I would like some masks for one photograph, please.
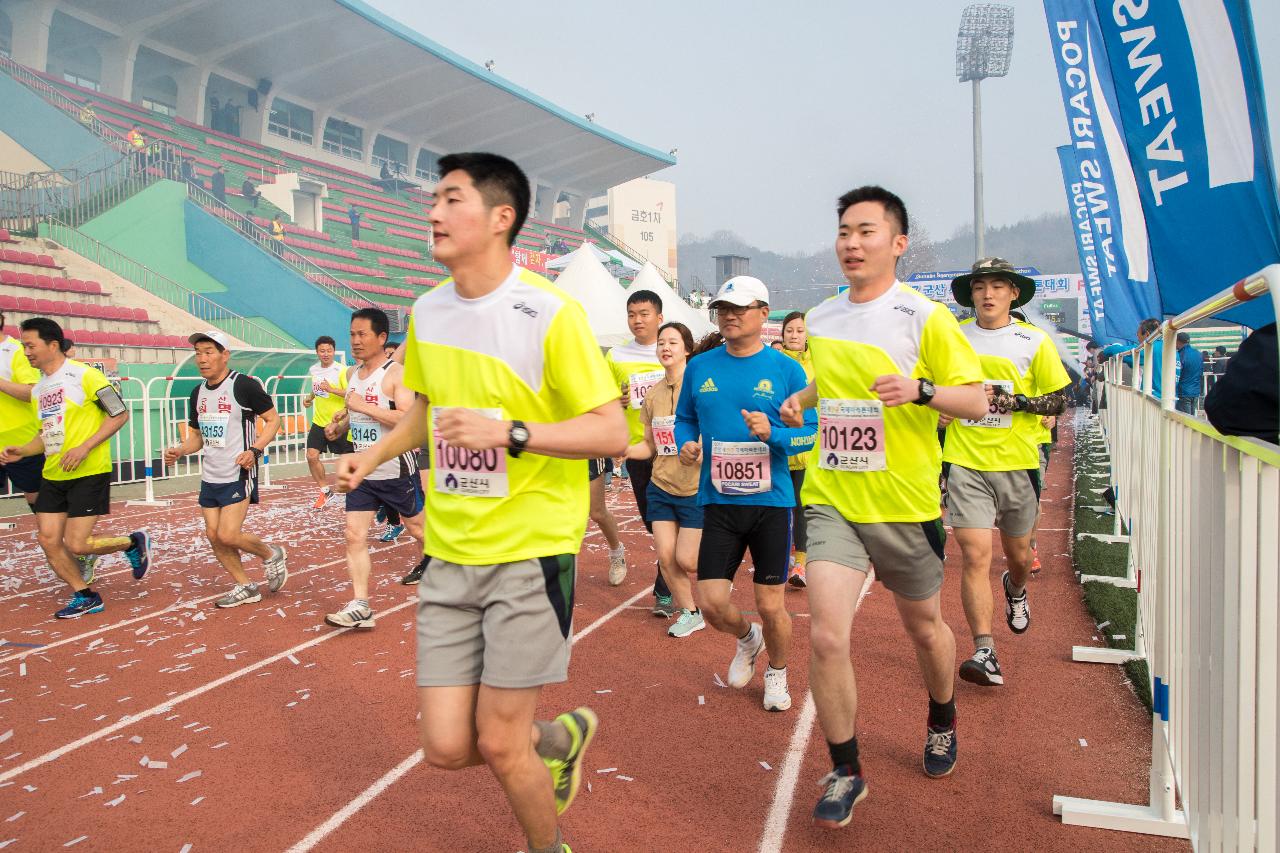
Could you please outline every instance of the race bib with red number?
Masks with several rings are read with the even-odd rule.
[[[656,370],[631,374],[629,378],[629,391],[630,397],[629,408],[634,409],[641,409],[644,399],[653,386],[665,378],[665,370]]]
[[[46,454],[55,454],[61,452],[65,437],[65,429],[64,416],[65,410],[64,393],[62,387],[40,394],[38,401],[40,425],[40,433]]]
[[[674,435],[675,415],[663,417],[656,417],[652,420],[651,429],[657,454],[663,456],[674,456],[678,454]]]
[[[712,441],[711,476],[713,487],[723,495],[748,495],[768,492],[772,489],[770,455],[769,447],[764,442],[732,442]]]
[[[995,405],[991,402],[988,414],[981,420],[962,419],[962,423],[966,426],[988,428],[1000,428],[1007,429],[1012,427],[1013,423],[1012,412],[1000,412]],[[1012,381],[1004,380],[984,380],[984,384],[992,387],[997,393],[1002,392],[1009,395],[1013,394],[1014,386]]]
[[[433,478],[436,492],[473,497],[506,497],[509,493],[508,485],[507,454],[504,448],[496,448],[485,450],[468,450],[450,445],[437,435],[437,417],[441,409],[432,408],[434,445]],[[493,419],[501,419],[500,409],[472,409],[478,414]]]
[[[879,471],[887,469],[883,403],[876,400],[821,399],[819,403],[819,425],[820,467],[827,470],[844,471]]]

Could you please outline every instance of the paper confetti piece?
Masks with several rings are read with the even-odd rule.
[[[771,771],[772,769],[771,765],[765,761],[761,760],[762,761],[758,761],[759,765],[766,771]]]
[[[90,642],[86,648],[86,650],[91,650],[106,641],[102,638],[98,638]]]
[[[598,694],[607,694],[612,693],[612,689],[603,689],[601,690],[596,690],[595,693]]]
[[[13,729],[11,729],[0,735],[0,743],[4,742],[10,739],[13,735]]]
[[[142,737],[135,735],[130,737],[130,742],[136,744],[141,744],[143,741]]]
[[[186,744],[182,744],[171,752],[171,758],[175,759],[187,751],[188,748]]]
[[[288,660],[295,665],[299,665],[299,660],[293,655],[291,654],[287,656]]]
[[[177,779],[177,783],[183,783],[199,777],[203,774],[201,770],[196,770],[188,773]]]
[[[212,746],[211,749],[219,749],[224,747],[228,745],[228,742],[224,741],[219,743]]]
[[[619,769],[616,767],[610,767],[597,770],[597,774],[607,774],[616,772]]]
[[[107,806],[114,807],[122,803],[126,798],[126,794],[122,794],[117,797],[109,801],[108,801],[103,805]]]
[[[194,806],[197,805],[205,799],[205,796],[201,796],[191,801],[190,805]]]
[[[19,667],[19,676],[26,676],[27,672],[27,668],[25,662],[20,662]]]
[[[87,840],[89,836],[84,835],[67,842],[62,846],[66,847],[70,847],[82,841]]]
[[[705,696],[700,694],[697,698],[699,706],[705,705]]]
[[[148,756],[145,755],[140,759],[139,764],[144,767],[148,766],[150,760]]]
[[[1097,630],[1101,631],[1111,624],[1110,619],[1102,623],[1097,625]]]
[[[149,625],[144,625],[134,631],[135,635],[139,636],[145,633],[149,630]]]
[[[1113,634],[1111,639],[1119,641],[1127,639],[1127,635],[1121,634]]]
[[[190,843],[185,843],[178,853],[190,853],[194,846]]]
[[[103,789],[99,786],[95,786],[95,787],[85,794],[80,796],[79,798],[83,798],[91,796],[100,795],[103,793]]]
[[[150,769],[167,769],[168,766],[168,762],[160,761],[156,761],[152,760],[146,766]]]
[[[718,672],[713,674],[716,685],[722,687],[727,687],[727,685],[723,682]]]
[[[634,778],[626,775],[619,774],[616,778],[622,781],[628,781],[626,782],[634,781]]]
[[[12,822],[17,820],[21,818],[27,812],[23,811],[19,811],[6,819],[6,822]]]
[[[1087,743],[1086,739],[1080,737],[1079,742],[1079,743],[1081,747],[1087,747]]]
[[[284,611],[280,608],[276,608],[276,613],[282,618],[286,618],[286,615]]]

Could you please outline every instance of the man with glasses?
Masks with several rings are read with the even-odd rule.
[[[677,406],[675,436],[682,464],[701,465],[699,501],[705,512],[698,562],[698,597],[703,615],[714,628],[737,638],[737,648],[728,671],[728,685],[741,689],[753,679],[757,657],[767,649],[769,660],[762,703],[767,711],[784,711],[791,707],[785,668],[791,643],[791,623],[784,600],[791,544],[791,509],[796,501],[786,458],[813,448],[817,419],[811,414],[801,426],[785,427],[779,415],[780,406],[790,395],[802,392],[808,381],[799,363],[764,345],[760,334],[769,312],[767,287],[758,279],[740,275],[725,282],[712,303],[724,345],[695,356],[688,365]],[[763,624],[749,622],[731,599],[732,581],[748,547],[754,564],[755,602]]]

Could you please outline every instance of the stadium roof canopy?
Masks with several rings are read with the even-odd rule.
[[[254,85],[259,79],[272,81],[271,93],[315,108],[318,115],[331,114],[364,127],[369,139],[380,133],[425,145],[434,151],[489,150],[509,156],[543,184],[582,192],[612,186],[675,164],[674,157],[615,134],[536,95],[466,59],[358,0],[113,0],[56,0],[54,8],[98,29],[200,69],[210,69]],[[475,12],[486,27],[494,24],[479,5]]]

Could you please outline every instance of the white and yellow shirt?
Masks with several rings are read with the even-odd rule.
[[[999,329],[985,329],[969,318],[959,326],[979,356],[985,383],[1011,395],[1040,396],[1060,390],[1071,383],[1049,335],[1032,325],[1015,321]],[[981,421],[953,420],[947,430],[943,461],[979,471],[1006,471],[1038,468],[1041,437],[1046,431],[1041,422],[1041,416],[1025,412],[1001,413],[993,410]]]
[[[438,409],[465,406],[492,418],[539,423],[563,422],[618,399],[620,394],[594,338],[581,305],[542,277],[517,266],[495,291],[477,299],[461,298],[450,278],[415,301],[406,340],[405,385],[428,398],[432,424]],[[503,448],[482,452],[461,450],[435,438],[433,426],[427,437],[431,468],[426,495],[425,552],[436,558],[465,565],[488,565],[579,552],[590,506],[586,460],[565,460],[527,452],[512,459]]]
[[[927,379],[943,387],[981,382],[983,376],[977,356],[948,309],[898,282],[885,294],[867,303],[852,303],[844,294],[832,297],[807,313],[806,325],[819,401],[819,440],[810,456],[801,503],[833,506],[849,521],[864,523],[929,521],[939,517],[941,453],[937,438],[938,413],[930,407],[911,404],[885,408],[870,389],[877,377],[894,374]]]
[[[308,370],[311,386],[311,392],[314,396],[312,424],[322,428],[330,423],[337,412],[345,407],[343,392],[347,389],[347,371],[344,365],[335,360],[326,368],[319,362],[314,363]],[[330,387],[337,390],[341,393],[332,393],[317,389],[316,385],[322,381],[327,381]]]
[[[39,421],[35,418],[28,402],[0,392],[0,447],[19,446],[30,441],[39,432]],[[0,378],[19,384],[34,385],[40,380],[40,372],[30,365],[20,341],[5,335],[0,341]]]
[[[98,431],[107,416],[98,402],[97,392],[112,385],[105,375],[94,367],[66,358],[63,365],[51,375],[43,376],[33,388],[30,408],[35,412],[44,446],[45,460],[43,478],[50,480],[68,480],[111,472],[110,443],[105,440],[92,450],[74,471],[64,471],[61,466],[62,451],[81,445]]]
[[[624,385],[630,389],[630,403],[626,410],[626,416],[629,428],[629,445],[644,442],[644,426],[640,414],[644,399],[650,389],[665,380],[665,370],[657,359],[656,341],[648,346],[633,341],[614,347],[607,353],[607,362],[616,386],[620,390]]]

